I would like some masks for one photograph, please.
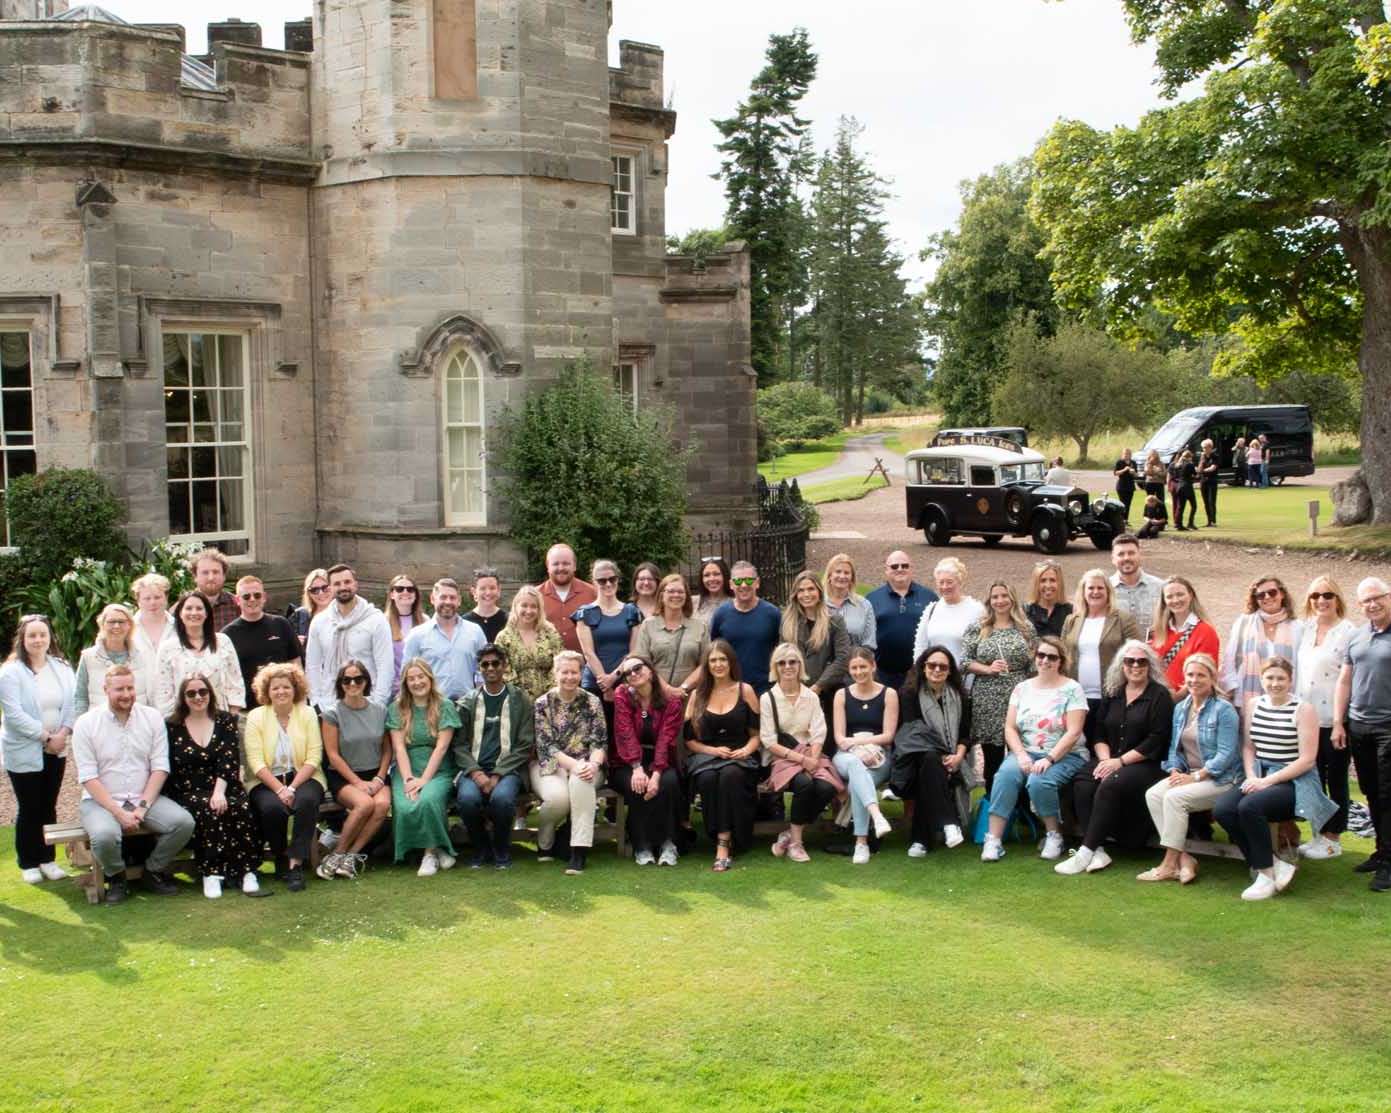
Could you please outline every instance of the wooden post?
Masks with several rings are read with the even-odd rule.
[[[1318,533],[1318,528],[1317,521],[1319,514],[1320,505],[1319,500],[1308,500],[1309,534],[1311,538],[1317,537]]]

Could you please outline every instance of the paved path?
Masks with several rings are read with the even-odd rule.
[[[808,486],[850,477],[861,478],[867,477],[877,457],[882,459],[896,485],[902,481],[904,457],[887,449],[884,443],[888,435],[885,431],[848,438],[839,458],[832,464],[797,477],[798,485],[804,489]]]

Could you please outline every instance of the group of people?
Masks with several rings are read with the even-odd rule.
[[[383,609],[359,595],[355,572],[343,563],[307,575],[301,605],[286,618],[267,612],[264,584],[245,575],[227,592],[228,561],[213,549],[192,558],[196,587],[169,606],[167,580],[150,574],[135,582],[133,601],[108,604],[74,670],[56,655],[47,617],[24,615],[0,677],[0,742],[18,804],[16,852],[26,882],[64,877],[44,841],[70,751],[84,792],[79,810],[112,903],[126,898],[126,836],[153,835],[143,875],[153,892],[174,891],[168,867],[189,843],[207,897],[232,884],[255,896],[267,856],[291,892],[304,889],[325,794],[342,806],[342,828],[315,870],[321,879],[355,879],[380,840],[426,878],[457,864],[448,821],[452,806],[467,830],[473,868],[511,866],[513,829],[534,797],[537,858],[583,874],[606,784],[625,799],[636,864],[674,866],[693,844],[696,800],[721,873],[752,846],[756,820],[785,816],[771,852],[794,863],[811,860],[804,832],[829,809],[854,840],[845,846],[855,864],[867,864],[892,825],[880,804],[888,791],[902,801],[910,858],[967,841],[973,788],[983,784],[982,860],[999,861],[1012,824],[1042,823],[1042,857],[1072,876],[1107,868],[1111,849],[1160,842],[1165,857],[1139,880],[1192,882],[1199,864],[1186,850],[1192,817],[1211,811],[1254,871],[1245,899],[1264,899],[1288,888],[1296,862],[1277,854],[1270,827],[1304,819],[1311,829],[1296,858],[1336,858],[1347,823],[1351,761],[1378,830],[1371,888],[1391,891],[1391,593],[1380,578],[1363,579],[1351,600],[1325,575],[1297,599],[1275,575],[1256,579],[1225,642],[1211,624],[1190,579],[1144,572],[1138,536],[1116,538],[1111,569],[1084,572],[1070,601],[1058,562],[1039,561],[1024,592],[999,579],[974,598],[960,559],[939,561],[930,588],[916,580],[908,553],[889,553],[881,585],[860,596],[855,562],[845,553],[795,577],[785,607],[762,600],[756,567],[704,558],[696,595],[682,575],[639,564],[625,599],[618,566],[599,559],[580,580],[573,551],[561,543],[546,553],[546,580],[518,588],[504,612],[497,572],[476,571],[467,613],[459,583],[444,577],[431,586],[428,618],[413,577],[392,578]],[[1080,842],[1066,858],[1068,812]]]
[[[1137,491],[1143,491],[1144,496],[1137,535],[1143,539],[1155,537],[1169,525],[1170,517],[1165,495],[1172,505],[1173,528],[1179,532],[1194,531],[1200,494],[1205,517],[1204,528],[1217,527],[1217,499],[1221,466],[1216,446],[1211,439],[1203,439],[1196,458],[1190,448],[1175,453],[1166,466],[1157,450],[1150,450],[1143,464],[1135,460],[1130,449],[1124,449],[1112,468],[1118,498],[1124,506],[1127,523]],[[1248,439],[1238,437],[1232,448],[1234,482],[1236,486],[1270,487],[1271,447],[1266,433]]]

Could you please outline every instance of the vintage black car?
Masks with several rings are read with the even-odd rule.
[[[1052,554],[1063,552],[1071,539],[1086,535],[1098,549],[1109,550],[1115,537],[1126,530],[1124,509],[1118,501],[1107,498],[1092,500],[1081,488],[1045,485],[1043,456],[1008,439],[981,435],[940,435],[929,447],[907,453],[905,467],[908,526],[922,530],[929,545],[946,545],[955,534],[978,536],[993,545],[1007,536],[1031,536],[1038,550]]]

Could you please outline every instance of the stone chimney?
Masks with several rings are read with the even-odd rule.
[[[224,42],[247,46],[258,47],[262,45],[260,24],[230,18],[222,22],[207,24],[207,39],[209,50],[215,43]]]
[[[313,34],[312,19],[307,18],[297,21],[288,21],[284,23],[284,50],[305,53],[311,53],[313,49]]]

